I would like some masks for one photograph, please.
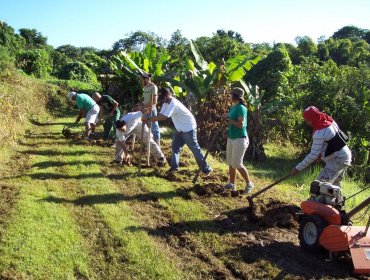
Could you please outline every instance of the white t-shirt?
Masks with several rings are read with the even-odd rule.
[[[161,114],[167,117],[171,117],[175,127],[178,132],[187,132],[197,128],[196,120],[190,111],[178,100],[175,98],[173,96],[170,103],[163,103],[160,113]]]
[[[125,141],[130,135],[134,129],[138,124],[141,120],[142,114],[143,113],[140,111],[136,112],[131,112],[125,115],[120,119],[123,120],[126,122],[126,131],[124,132],[117,130],[116,131],[116,135],[119,141]]]

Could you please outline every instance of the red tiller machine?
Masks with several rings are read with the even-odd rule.
[[[298,213],[298,219],[300,223],[299,234],[299,239],[301,247],[306,250],[312,252],[316,252],[325,249],[329,251],[330,257],[336,254],[350,251],[354,268],[354,273],[359,274],[370,274],[370,233],[369,229],[370,221],[370,216],[366,226],[353,226],[350,219],[356,214],[367,207],[370,205],[370,196],[356,207],[347,213],[342,208],[346,199],[341,195],[340,188],[329,183],[316,180],[311,183],[310,191],[311,197],[307,200],[301,203],[302,212]]]

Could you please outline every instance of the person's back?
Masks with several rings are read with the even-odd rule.
[[[196,121],[192,113],[187,109],[185,105],[183,105],[180,101],[173,97],[172,98],[170,103],[164,103],[162,107],[161,114],[171,118],[177,131],[182,132],[187,132],[191,130],[196,129],[197,125],[196,126]]]
[[[89,111],[96,103],[89,95],[82,93],[78,93],[76,96],[76,103],[78,108],[81,109],[85,111],[85,113]]]

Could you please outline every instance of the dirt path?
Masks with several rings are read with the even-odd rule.
[[[226,173],[217,167],[210,178],[201,178],[195,187],[190,182],[195,169],[194,161],[188,151],[184,151],[182,171],[177,175],[168,177],[163,168],[145,168],[142,176],[138,177],[136,167],[110,165],[114,149],[66,139],[61,134],[63,126],[69,120],[59,119],[52,122],[39,123],[27,134],[18,151],[9,164],[9,169],[2,174],[0,205],[0,252],[6,252],[0,259],[0,277],[38,279],[53,269],[61,269],[60,263],[69,264],[67,271],[48,275],[52,279],[57,279],[57,275],[70,275],[76,279],[236,279],[356,279],[351,273],[351,263],[345,259],[329,261],[326,255],[312,255],[301,250],[297,238],[297,224],[293,218],[296,206],[273,200],[260,202],[257,220],[252,222],[244,209],[248,205],[241,191],[225,192],[222,187]],[[9,237],[8,231],[14,230],[18,218],[25,214],[20,211],[23,202],[27,198],[30,204],[26,207],[44,207],[45,213],[53,219],[63,219],[72,225],[69,234],[73,234],[75,244],[59,243],[60,251],[56,251],[51,258],[55,258],[55,266],[40,272],[32,268],[40,262],[41,255],[33,260],[33,256],[8,253],[8,246],[17,242]],[[80,259],[69,265],[70,257],[60,258],[55,256],[63,251],[72,250],[70,246],[77,246],[81,252],[75,256]],[[33,233],[20,231],[19,236],[31,243]],[[166,155],[170,154],[169,139],[162,144]],[[30,224],[43,213],[32,214]],[[55,231],[55,225],[47,224],[41,231],[51,228]],[[10,262],[6,254],[17,258]],[[37,223],[38,227],[43,227],[43,223]],[[29,257],[33,262],[27,264]]]

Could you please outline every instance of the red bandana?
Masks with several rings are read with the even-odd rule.
[[[311,106],[307,108],[306,108],[303,113],[303,117],[305,120],[310,122],[312,127],[313,127],[313,133],[317,130],[319,130],[328,127],[332,124],[333,120],[332,118],[324,113],[320,112],[316,107],[312,106]]]

